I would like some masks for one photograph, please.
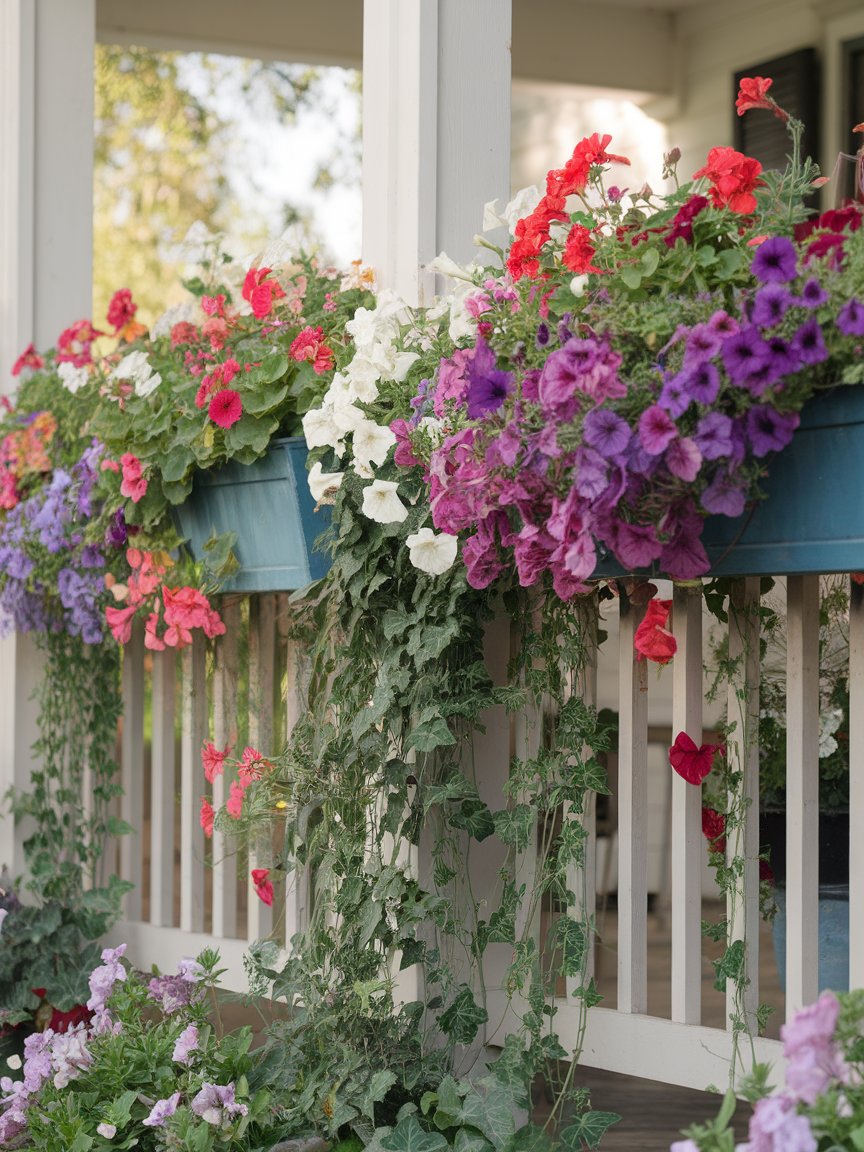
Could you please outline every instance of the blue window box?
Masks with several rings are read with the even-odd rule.
[[[196,559],[203,555],[203,545],[212,533],[235,532],[238,540],[233,548],[241,569],[224,585],[225,591],[246,592],[283,591],[298,589],[324,576],[330,565],[328,553],[314,550],[315,541],[330,525],[331,509],[323,506],[317,512],[307,482],[307,449],[303,436],[275,440],[266,455],[248,466],[231,461],[221,467],[196,474],[191,496],[175,509],[178,526]]]

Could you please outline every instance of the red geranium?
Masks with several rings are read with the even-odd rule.
[[[602,269],[595,266],[592,261],[596,253],[594,246],[591,241],[591,232],[582,225],[574,224],[567,238],[563,255],[564,265],[571,271],[578,275],[589,273],[602,273]]]
[[[250,303],[254,316],[260,319],[267,316],[272,310],[274,300],[284,297],[285,293],[278,281],[268,279],[272,270],[268,267],[257,269],[253,268],[248,271],[245,278],[242,293],[243,298]]]
[[[680,732],[669,751],[669,762],[674,770],[689,783],[697,785],[710,773],[715,754],[724,749],[724,745],[703,744],[699,746],[684,732]]]
[[[730,147],[714,147],[709,151],[706,164],[694,174],[694,179],[704,176],[712,183],[709,193],[715,207],[729,207],[734,213],[748,214],[754,212],[758,204],[753,193],[755,188],[762,186],[764,182],[759,179],[762,167],[759,161],[748,157]]]
[[[646,658],[661,665],[669,662],[677,650],[677,643],[671,632],[665,627],[671,611],[672,600],[653,599],[648,604],[644,618],[637,628],[634,637],[634,647],[639,658]]]
[[[724,853],[726,844],[725,831],[725,815],[707,807],[702,807],[702,831],[708,842],[710,852]]]
[[[33,343],[30,343],[23,353],[18,357],[13,366],[11,372],[11,376],[18,376],[24,367],[38,370],[44,367],[44,360],[35,350]]]
[[[776,104],[772,97],[768,96],[768,92],[774,82],[771,78],[754,77],[744,78],[740,81],[739,91],[736,100],[736,107],[738,115],[742,115],[749,110],[758,109],[768,110],[784,122],[788,121],[788,114]]]

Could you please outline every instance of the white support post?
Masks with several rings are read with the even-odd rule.
[[[849,685],[850,689],[849,718],[849,808],[852,813],[864,812],[864,587],[853,582],[851,586],[849,639],[850,645]],[[849,901],[849,922],[850,939],[849,980],[850,988],[864,988],[864,837],[857,835],[856,822],[850,820]]]
[[[471,260],[485,200],[509,197],[511,0],[364,0],[363,113],[363,258],[375,269],[380,287],[392,288],[411,305],[428,303],[435,287],[433,277],[422,268],[442,250],[458,260]]]
[[[93,72],[96,0],[28,0],[4,0],[0,6],[0,216],[0,396],[12,392],[11,366],[29,342],[48,346],[71,321],[89,315],[91,307]],[[5,677],[3,701],[0,705],[0,795],[11,785],[28,788],[36,714],[29,697],[40,674],[41,660],[30,642],[13,635],[0,639],[0,661]],[[0,816],[1,865],[5,862],[13,873],[22,869],[21,840]]]
[[[701,1019],[701,880],[703,845],[701,831],[701,791],[676,774],[672,777],[671,858],[671,909],[672,931],[671,984],[671,1019],[682,1023],[699,1024]],[[683,730],[699,745],[702,741],[703,726],[702,709],[702,589],[676,585],[673,594],[673,624],[678,652],[673,664],[672,736],[674,740]]]
[[[180,895],[180,928],[185,932],[203,932],[205,921],[205,855],[204,836],[199,817],[199,798],[201,794],[201,746],[207,730],[207,714],[206,647],[202,637],[195,636],[191,645],[181,651],[182,687],[181,756],[181,818],[180,835],[181,857]]]
[[[635,632],[644,614],[644,607],[631,603],[622,606],[619,631],[619,851],[618,916],[619,929],[618,950],[618,1011],[626,1013],[645,1013],[647,1008],[647,673],[645,660],[637,660],[634,645]]]
[[[787,726],[786,759],[786,1020],[818,997],[818,976],[819,762],[819,577],[815,575],[787,577],[787,687],[786,704]]]
[[[144,718],[145,704],[144,681],[144,631],[136,622],[129,642],[124,646],[122,670],[123,722],[122,728],[120,816],[129,827],[129,831],[119,839],[120,876],[134,885],[124,898],[125,919],[136,921],[142,918],[142,829],[144,810]]]
[[[755,1032],[759,993],[758,987],[760,910],[759,905],[759,846],[758,823],[759,771],[757,730],[759,713],[759,627],[757,611],[759,602],[759,579],[750,577],[736,582],[730,598],[728,651],[730,663],[733,667],[729,684],[727,714],[734,727],[727,741],[727,754],[732,764],[741,770],[743,801],[746,806],[745,825],[730,832],[727,850],[728,857],[740,856],[744,861],[742,874],[735,880],[735,892],[727,897],[730,941],[745,941],[743,1006],[737,1002],[734,981],[727,981],[727,1028],[733,1029],[733,1019],[742,1007],[748,1028]]]

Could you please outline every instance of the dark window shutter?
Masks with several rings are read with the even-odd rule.
[[[804,48],[790,54],[757,64],[735,73],[733,102],[742,78],[759,76],[772,79],[773,83],[770,93],[776,103],[805,125],[801,154],[817,158],[819,154],[820,89],[819,63],[814,48]],[[783,123],[769,111],[756,109],[739,116],[734,112],[733,144],[737,150],[760,161],[764,169],[784,169],[790,152],[790,139]]]
[[[841,129],[844,151],[854,155],[864,142],[864,137],[851,131],[854,126],[864,121],[864,37],[843,43],[842,47],[843,97],[843,122]]]

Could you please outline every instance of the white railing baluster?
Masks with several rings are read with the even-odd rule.
[[[241,624],[240,601],[235,597],[225,597],[219,609],[227,631],[216,642],[213,681],[213,739],[217,748],[231,747],[233,754],[237,754],[238,718],[237,688],[239,675],[238,641]],[[237,858],[235,853],[229,853],[226,835],[217,829],[213,831],[213,933],[216,938],[233,937],[237,931]],[[224,805],[227,791],[224,772],[213,779],[213,807],[219,811]]]
[[[275,597],[271,594],[260,594],[250,601],[249,638],[249,743],[265,756],[273,752],[273,715],[275,648]],[[272,928],[272,910],[258,898],[250,873],[258,866],[255,850],[250,848],[249,856],[247,937],[250,942],[267,936]]]
[[[584,856],[582,868],[570,864],[567,871],[567,887],[576,897],[572,915],[582,923],[594,923],[596,900],[596,793],[588,792],[580,819],[586,835],[583,845]],[[596,708],[597,690],[596,635],[590,639],[594,646],[591,660],[575,679],[571,690],[581,697],[589,708]],[[588,933],[585,980],[593,976],[595,969],[595,940],[593,934]],[[566,999],[568,1003],[575,1004],[580,1000],[576,994],[583,981],[579,976],[567,977]],[[582,754],[591,755],[593,750],[585,747]],[[566,806],[562,818],[569,819],[569,812]]]
[[[701,866],[705,848],[701,832],[701,791],[673,772],[672,779],[671,851],[671,1018],[675,1021],[698,1024],[701,1019]],[[676,585],[673,594],[673,627],[678,646],[673,664],[672,737],[684,731],[699,745],[703,735],[702,589]]]
[[[285,670],[285,741],[289,741],[295,726],[305,710],[306,688],[302,652],[296,640],[290,636],[291,609],[288,595],[280,594],[277,598],[277,632],[283,654],[282,665]],[[294,870],[287,874],[284,897],[284,942],[289,945],[293,937],[306,927],[309,896],[309,872],[295,863]],[[280,844],[284,846],[284,831],[279,828]]]
[[[852,581],[850,598],[849,737],[849,812],[857,814],[864,812],[864,587]],[[849,970],[850,988],[864,988],[864,836],[858,835],[859,828],[850,817],[849,908],[849,929],[850,947]]]
[[[196,635],[191,645],[183,649],[181,655],[182,681],[181,780],[181,873],[180,928],[185,931],[202,931],[204,926],[204,836],[200,823],[199,810],[202,787],[201,747],[207,727],[206,662],[205,640]]]
[[[730,942],[745,940],[744,979],[748,981],[739,1003],[733,981],[727,981],[727,1029],[734,1028],[733,1018],[743,1011],[748,1029],[755,1032],[759,993],[758,986],[760,909],[759,904],[759,858],[758,802],[759,794],[758,723],[759,711],[759,578],[748,577],[734,583],[729,605],[729,642],[730,680],[727,698],[727,717],[734,726],[727,739],[727,754],[731,765],[742,772],[743,801],[746,806],[745,827],[730,831],[727,841],[727,857],[740,856],[745,860],[742,873],[735,883],[735,892],[727,897]]]
[[[120,817],[130,825],[131,830],[120,838],[119,860],[121,877],[135,885],[124,897],[124,915],[131,920],[140,920],[142,912],[142,846],[144,751],[144,653],[143,630],[136,626],[123,652],[122,689],[124,706],[121,751],[121,781]]]
[[[786,806],[786,1019],[790,1019],[799,1009],[817,999],[819,987],[818,973],[819,761],[819,619],[820,609],[819,576],[788,576],[787,589]]]
[[[643,606],[621,601],[619,637],[619,844],[618,919],[618,1012],[643,1013],[647,1010],[647,682],[646,661],[637,661],[633,645],[635,631],[644,614]]]
[[[175,766],[175,720],[176,656],[173,650],[153,653],[152,694],[151,810],[150,831],[150,922],[155,925],[171,926],[174,922],[175,826],[176,805]]]

